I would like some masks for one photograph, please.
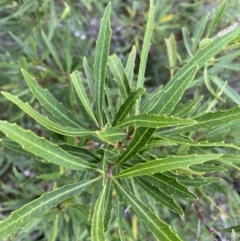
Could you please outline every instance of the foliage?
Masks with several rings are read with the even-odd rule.
[[[182,29],[183,41],[189,56],[183,62],[179,55],[174,34],[165,39],[169,64],[169,80],[164,87],[157,88],[151,93],[146,89],[145,80],[151,42],[153,31],[158,31],[156,12],[160,10],[154,6],[153,0],[150,0],[150,5],[137,72],[135,66],[139,46],[133,46],[125,63],[118,55],[118,49],[111,48],[110,43],[112,33],[110,17],[112,4],[107,5],[101,22],[93,61],[82,57],[82,63],[74,66],[68,45],[64,47],[64,55],[60,57],[52,41],[55,9],[54,0],[50,5],[51,13],[48,34],[41,30],[41,35],[44,42],[41,64],[49,57],[51,65],[45,63],[46,73],[30,72],[34,65],[23,66],[22,73],[30,91],[21,91],[9,93],[5,85],[1,94],[34,119],[39,124],[34,124],[40,132],[22,122],[16,123],[14,119],[8,120],[0,120],[0,130],[7,136],[1,140],[3,146],[22,154],[24,167],[30,165],[36,166],[31,177],[27,179],[18,168],[14,168],[14,180],[23,190],[11,190],[11,186],[2,186],[6,192],[18,196],[21,201],[17,202],[3,195],[9,202],[4,209],[8,217],[2,217],[0,224],[0,239],[11,238],[20,240],[27,236],[35,235],[50,240],[105,240],[155,240],[184,240],[184,234],[170,218],[185,213],[184,207],[188,201],[195,203],[198,197],[205,197],[210,203],[214,204],[204,186],[222,192],[220,174],[230,168],[239,169],[239,151],[238,128],[240,116],[240,106],[223,105],[227,95],[235,104],[239,104],[239,95],[217,75],[223,66],[236,70],[240,67],[230,62],[240,54],[234,49],[239,46],[240,26],[235,26],[215,35],[211,35],[227,5],[224,0],[212,21],[208,25],[205,16],[201,20],[199,26],[190,40],[186,27]],[[42,87],[38,80],[52,76],[58,76],[62,84],[70,73],[69,98],[75,106],[68,108],[67,102],[63,104],[48,90]],[[42,46],[32,41],[32,49],[11,32],[12,38],[19,43],[26,55],[34,63],[38,56],[36,46]],[[20,16],[31,7],[39,7],[37,1],[26,1],[24,5],[14,14],[14,18]],[[211,96],[202,97],[197,90],[204,83]],[[191,102],[184,94],[191,90],[196,92],[194,98]],[[68,4],[60,17],[64,18],[69,9]],[[79,67],[84,68],[84,74],[78,71],[70,72]],[[34,194],[26,199],[26,193],[30,190]],[[216,231],[211,231],[215,237],[220,234]],[[215,90],[212,86],[213,82],[219,88]],[[6,24],[10,17],[1,21]],[[124,217],[129,214],[133,215],[128,219]],[[110,49],[116,53],[110,55]],[[90,8],[86,0],[86,8]],[[224,231],[232,231],[230,227]],[[235,226],[236,233],[239,227]]]

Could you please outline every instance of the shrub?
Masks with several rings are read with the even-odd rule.
[[[157,88],[151,93],[145,94],[144,79],[150,43],[154,25],[154,6],[151,0],[146,29],[140,59],[139,69],[136,82],[134,78],[134,66],[137,49],[133,46],[125,66],[116,54],[109,55],[111,33],[110,22],[111,4],[108,4],[101,22],[95,53],[93,69],[89,66],[87,59],[83,57],[83,65],[87,82],[87,88],[79,71],[74,71],[71,75],[71,98],[73,98],[77,108],[74,114],[62,105],[47,89],[43,89],[29,73],[22,68],[22,73],[29,88],[44,110],[42,113],[21,100],[15,95],[2,91],[3,96],[10,100],[44,127],[62,136],[62,143],[54,143],[52,138],[46,139],[35,134],[33,130],[25,130],[15,123],[0,120],[0,129],[9,139],[2,139],[2,144],[16,151],[30,155],[32,159],[38,159],[43,172],[36,177],[52,183],[47,192],[37,191],[34,200],[23,200],[23,204],[0,223],[0,239],[11,237],[23,238],[26,233],[44,231],[49,240],[89,240],[90,235],[92,240],[126,240],[135,236],[131,231],[125,215],[132,215],[131,220],[139,220],[147,228],[139,235],[139,239],[151,240],[154,236],[159,240],[182,240],[164,219],[159,218],[159,205],[179,215],[184,214],[178,200],[196,200],[197,196],[188,187],[199,187],[220,181],[221,178],[206,175],[214,171],[218,172],[225,170],[224,166],[235,166],[237,154],[228,150],[240,150],[234,143],[224,142],[228,127],[236,128],[240,117],[239,105],[223,111],[208,112],[213,101],[201,102],[203,96],[197,96],[191,101],[180,104],[184,93],[187,89],[196,87],[199,82],[194,79],[204,80],[208,89],[219,99],[224,90],[224,86],[217,92],[213,91],[210,85],[208,73],[212,73],[213,78],[221,86],[221,81],[214,75],[215,61],[214,57],[225,48],[233,48],[240,31],[240,27],[229,29],[214,38],[200,41],[207,21],[203,19],[193,38],[195,42],[191,44],[185,35],[185,45],[192,56],[183,67],[177,70],[176,66],[176,45],[173,34],[166,41],[169,60],[171,80],[162,88]],[[225,1],[207,29],[208,37],[225,6]],[[234,55],[231,53],[218,62],[219,66]],[[108,87],[115,86],[119,89],[117,93]],[[23,177],[15,170],[19,180]],[[235,93],[229,86],[228,91]],[[39,221],[43,225],[38,229]],[[23,183],[28,181],[22,178]],[[187,33],[183,28],[183,34]]]

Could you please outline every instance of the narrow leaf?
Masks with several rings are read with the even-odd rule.
[[[64,151],[57,146],[48,141],[42,137],[38,137],[29,130],[27,131],[21,128],[15,124],[11,124],[5,121],[0,121],[0,130],[9,138],[21,145],[22,148],[27,151],[50,162],[58,165],[63,166],[69,169],[80,170],[86,170],[97,171],[97,168],[93,165],[86,162],[82,159],[73,156]]]
[[[122,154],[119,158],[116,164],[119,164],[129,160],[131,158],[141,150],[148,142],[152,136],[155,131],[155,129],[151,128],[139,127],[139,128],[135,130],[133,138],[129,144],[126,150]]]
[[[227,5],[225,0],[223,1],[222,2],[218,10],[217,11],[217,12],[213,19],[209,25],[209,27],[208,27],[206,36],[207,38],[211,35],[212,31],[217,24],[221,17]]]
[[[42,32],[42,36],[45,43],[55,62],[57,66],[63,74],[64,72],[64,70],[56,50],[53,44],[48,38],[42,30],[41,34]]]
[[[179,117],[183,117],[187,115],[193,108],[197,106],[198,103],[202,100],[203,96],[199,96],[193,100],[189,100],[187,103],[183,104],[181,104],[174,109],[172,113],[171,111],[171,115]]]
[[[99,196],[95,205],[94,212],[92,220],[91,235],[91,239],[95,241],[102,241],[106,240],[104,232],[104,218],[105,200],[105,196],[107,187],[106,184],[103,188],[103,189]]]
[[[94,75],[88,64],[88,62],[85,56],[83,59],[83,66],[84,70],[88,83],[89,88],[92,95],[93,97],[94,95],[94,85],[95,81],[94,79]]]
[[[19,107],[42,125],[49,129],[50,130],[58,133],[63,135],[70,136],[82,136],[92,134],[95,132],[91,131],[84,129],[80,128],[76,128],[65,126],[60,125],[44,116],[40,114],[36,111],[27,103],[22,102],[18,97],[6,92],[1,92],[5,97],[14,103]]]
[[[143,221],[147,228],[158,240],[165,241],[181,241],[181,240],[171,229],[169,225],[165,223],[161,220],[151,211],[149,207],[148,207],[144,204],[128,191],[123,188],[119,183],[115,181],[115,184],[118,197],[122,194],[126,200],[131,206],[140,219],[141,220]]]
[[[196,199],[197,197],[187,189],[188,188],[178,182],[176,178],[174,178],[162,173],[157,173],[159,174],[155,174],[152,176],[145,176],[140,179],[144,180],[149,183],[149,185],[155,186],[156,187],[160,189],[167,194],[171,196],[176,196],[187,199]]]
[[[44,108],[50,112],[53,116],[66,124],[72,127],[83,127],[75,118],[62,104],[58,102],[52,94],[46,89],[44,89],[38,85],[37,81],[32,77],[23,69],[22,68],[22,73],[29,87],[33,94],[38,100],[42,106]]]
[[[138,181],[141,186],[142,186],[143,190],[154,198],[155,202],[157,202],[165,206],[169,209],[175,212],[180,215],[183,215],[183,213],[182,209],[178,206],[174,200],[174,199],[169,196],[164,192],[163,192],[155,186],[149,185],[149,183],[141,179],[141,180]]]
[[[240,116],[240,106],[237,106],[233,108],[226,111],[220,111],[208,113],[193,119],[197,121],[197,123],[195,124],[184,127],[178,127],[174,129],[170,130],[163,131],[162,133],[165,135],[173,135],[186,132],[194,131],[198,131],[204,129],[211,129],[220,126],[224,124],[228,124],[234,121],[239,120]]]
[[[112,186],[113,188],[112,182],[113,181],[109,180],[107,186],[107,188],[105,196],[105,206],[103,211],[104,213],[104,231],[106,232],[110,230],[108,228],[111,217],[112,211],[111,213],[112,209],[112,190],[113,192]]]
[[[108,65],[113,75],[115,81],[118,87],[123,101],[129,96],[130,92],[130,88],[124,68],[121,61],[117,56],[116,54],[110,56],[108,61]]]
[[[116,113],[115,118],[113,122],[113,126],[114,126],[121,121],[129,114],[136,102],[139,98],[145,91],[145,89],[141,88],[139,88],[133,92],[131,92],[125,101],[121,106],[118,112]]]
[[[19,210],[15,211],[6,219],[0,222],[0,239],[4,240],[3,239],[12,235],[18,230],[26,225],[33,220],[40,217],[44,212],[51,208],[56,206],[63,201],[77,194],[86,188],[86,187],[97,180],[83,181],[78,183],[67,185],[56,190],[44,194],[40,197],[33,201],[23,206]]]
[[[111,4],[109,3],[104,13],[104,15],[101,21],[98,39],[97,38],[95,53],[95,59],[93,68],[94,70],[95,83],[94,98],[96,109],[97,114],[100,126],[102,127],[103,125],[103,108],[104,90],[107,64],[109,51],[111,34],[110,21]]]
[[[155,128],[159,128],[172,126],[179,125],[188,125],[195,122],[193,121],[195,120],[187,119],[182,119],[177,117],[162,115],[161,115],[141,114],[139,115],[135,115],[128,118],[121,122],[116,124],[116,127],[121,128],[123,128],[134,125],[144,127]]]
[[[127,77],[129,85],[131,86],[132,80],[133,80],[134,70],[135,65],[136,53],[136,48],[137,47],[133,46],[131,51],[128,57],[127,64],[126,62],[125,70]]]
[[[149,175],[151,176],[155,173],[160,173],[162,172],[174,170],[182,168],[186,168],[192,165],[194,165],[208,161],[216,159],[222,156],[222,154],[213,154],[199,155],[193,154],[195,155],[183,156],[170,156],[162,159],[162,158],[157,159],[136,165],[121,172],[115,176],[115,178],[132,177],[136,176]]]
[[[192,57],[193,55],[191,50],[192,48],[190,41],[189,34],[188,30],[184,27],[182,29],[182,33],[184,45],[189,55],[190,56]]]
[[[123,131],[117,128],[109,127],[105,126],[107,127],[103,127],[105,128],[99,131],[96,131],[96,135],[102,140],[110,144],[116,143],[118,141],[122,140],[127,135]]]
[[[75,88],[78,95],[80,101],[84,109],[84,113],[86,114],[86,117],[83,117],[91,121],[97,126],[98,126],[98,124],[93,112],[92,107],[89,101],[84,88],[81,77],[80,76],[78,71],[74,71],[70,76]]]

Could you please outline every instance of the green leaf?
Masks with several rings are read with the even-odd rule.
[[[153,30],[153,26],[154,16],[155,6],[153,6],[153,0],[150,0],[150,6],[148,14],[148,19],[145,33],[144,37],[142,50],[140,59],[140,63],[138,77],[137,84],[137,88],[142,87],[143,87],[144,83],[144,80],[146,65],[148,57],[149,50],[151,45],[151,41]]]
[[[123,201],[122,202],[123,197],[120,197],[121,193],[118,193],[116,203],[115,208],[117,223],[118,228],[119,232],[120,241],[126,241],[127,239],[125,237],[126,230],[125,229],[123,220],[124,216],[123,218],[123,212],[124,208]]]
[[[102,130],[98,131],[96,131],[96,135],[102,140],[110,144],[116,143],[124,138],[125,138],[126,134],[121,130],[117,128],[105,126]]]
[[[83,59],[83,64],[84,72],[86,76],[88,83],[89,88],[92,96],[94,96],[94,85],[95,81],[94,79],[94,75],[88,64],[88,62],[85,56]]]
[[[161,134],[168,135],[173,135],[186,132],[195,131],[199,131],[203,129],[211,129],[222,125],[230,123],[234,121],[239,120],[240,116],[240,106],[237,106],[233,108],[226,111],[220,111],[208,113],[193,119],[197,121],[197,123],[195,124],[184,127],[178,127],[174,129],[170,130],[163,131]]]
[[[95,132],[87,130],[86,129],[69,127],[60,125],[49,119],[40,114],[36,111],[27,103],[22,102],[18,97],[6,92],[1,92],[5,97],[14,103],[20,108],[28,114],[42,125],[49,129],[50,130],[58,133],[63,135],[70,136],[82,136],[92,134]]]
[[[16,152],[18,152],[25,155],[28,154],[29,154],[29,153],[22,149],[21,145],[20,145],[17,143],[13,141],[6,138],[2,139],[0,139],[0,141],[4,147],[6,147]]]
[[[199,155],[193,154],[195,155],[181,156],[168,156],[170,157],[156,159],[145,163],[138,164],[119,173],[119,174],[115,175],[115,178],[132,177],[136,176],[149,175],[151,176],[155,173],[160,173],[162,172],[174,170],[182,168],[186,168],[192,165],[194,165],[208,161],[216,159],[222,156],[222,154],[213,154]]]
[[[189,37],[189,33],[187,29],[184,27],[182,29],[182,33],[184,45],[189,55],[190,56],[192,57],[193,55],[191,49],[192,49],[191,42]]]
[[[206,15],[204,15],[199,22],[197,28],[195,28],[192,39],[193,44],[192,45],[192,51],[194,54],[196,50],[198,45],[199,45],[200,40],[202,37],[203,33],[205,29],[208,18],[208,16]]]
[[[59,233],[59,218],[60,214],[58,213],[57,213],[54,218],[52,228],[51,226],[50,232],[48,237],[48,241],[54,241],[56,240]]]
[[[173,34],[171,34],[169,38],[165,38],[165,41],[167,49],[168,58],[170,73],[170,79],[172,79],[174,75],[174,71],[176,67],[177,53],[177,48],[175,38]]]
[[[209,77],[212,81],[214,83],[219,87],[217,88],[223,89],[223,92],[234,102],[238,105],[240,105],[240,97],[238,93],[239,92],[237,92],[227,84],[217,76],[215,75],[210,75]]]
[[[44,89],[38,85],[37,81],[32,77],[23,69],[22,68],[22,73],[29,87],[33,94],[38,100],[42,106],[44,108],[52,114],[53,116],[71,127],[85,127],[81,125],[78,120],[76,120],[74,116],[60,103],[56,100],[54,96],[46,89]]]
[[[78,71],[74,71],[70,76],[77,93],[80,101],[83,108],[79,107],[81,112],[82,112],[85,114],[84,118],[94,123],[95,126],[98,126],[98,124],[93,112],[92,107],[89,101],[84,88],[81,77],[80,76]]]
[[[181,241],[181,239],[171,230],[170,226],[161,220],[151,211],[149,207],[148,207],[144,204],[128,191],[123,188],[120,184],[113,179],[114,180],[117,193],[117,196],[123,195],[126,200],[131,206],[134,210],[137,215],[138,215],[139,219],[143,221],[147,228],[158,240],[165,241]]]
[[[207,30],[206,38],[207,38],[211,35],[212,31],[217,24],[221,17],[227,5],[225,0],[223,0],[218,10],[217,11],[217,12],[213,19],[209,25],[208,29]]]
[[[135,64],[136,54],[136,48],[137,47],[133,46],[131,51],[128,57],[128,58],[125,68],[125,74],[126,72],[128,82],[131,87],[132,79],[133,81],[134,71]]]
[[[169,135],[171,136],[165,135],[154,135],[163,139],[164,140],[177,144],[189,145],[190,146],[207,146],[218,147],[222,146],[231,148],[235,149],[240,150],[240,147],[236,146],[231,143],[218,142],[200,141],[195,141],[189,137],[178,135]]]
[[[116,54],[112,55],[111,55],[108,60],[108,65],[113,75],[115,81],[118,87],[123,101],[127,100],[126,99],[129,95],[131,91],[130,88],[124,68],[121,61],[117,56]]]
[[[186,186],[201,187],[204,185],[209,185],[210,183],[217,182],[221,181],[223,179],[216,177],[201,177],[193,176],[193,177],[185,175],[175,175],[171,174],[170,173],[171,177],[177,178],[178,181],[182,184]]]
[[[176,203],[173,198],[172,198],[164,192],[163,192],[159,189],[156,187],[152,185],[148,185],[150,184],[142,179],[138,180],[138,182],[141,186],[142,186],[143,190],[154,198],[155,202],[159,202],[161,204],[165,206],[169,209],[175,212],[180,215],[183,215],[183,211],[182,210]]]
[[[78,147],[65,144],[62,144],[58,146],[60,147],[60,148],[74,156],[80,157],[82,159],[86,160],[88,162],[92,162],[94,163],[99,162],[101,161],[99,157],[92,152],[85,148]]]
[[[57,66],[63,74],[64,72],[64,70],[56,50],[52,42],[48,38],[42,30],[41,34],[42,32],[42,36],[45,43],[55,62]]]
[[[132,157],[142,149],[148,142],[152,136],[155,131],[155,129],[142,127],[139,127],[139,128],[135,130],[134,135],[126,150],[121,154],[116,164],[119,164],[129,160]]]
[[[90,164],[79,158],[73,156],[64,151],[56,145],[53,144],[42,137],[38,137],[29,130],[27,131],[21,128],[15,124],[11,124],[5,121],[0,121],[0,130],[9,138],[21,145],[22,148],[27,151],[50,162],[58,165],[63,166],[69,169],[80,170],[84,170],[97,171],[98,169],[92,164]]]
[[[103,126],[103,106],[104,92],[106,73],[110,43],[111,34],[110,21],[111,3],[109,3],[104,13],[104,15],[101,21],[98,39],[97,38],[95,53],[95,59],[93,68],[94,70],[95,83],[94,98],[97,116],[101,127]]]
[[[106,184],[103,188],[103,189],[99,196],[95,205],[94,212],[92,220],[91,233],[91,240],[102,241],[106,240],[104,232],[104,217],[105,205],[105,201],[107,185]]]
[[[176,178],[174,178],[162,173],[157,173],[159,174],[155,174],[152,176],[145,176],[141,178],[143,180],[149,183],[149,185],[155,186],[156,187],[160,189],[168,195],[173,196],[173,195],[176,196],[187,199],[197,199],[197,197],[187,189],[188,188],[178,182]]]
[[[133,92],[131,92],[125,101],[121,106],[119,110],[116,114],[112,125],[114,126],[121,121],[129,114],[136,102],[139,98],[145,91],[145,89],[141,88],[139,88]]]
[[[104,223],[104,231],[106,232],[110,230],[108,228],[111,217],[112,205],[112,193],[113,189],[112,186],[113,188],[112,181],[110,180],[108,180],[107,188],[105,196],[105,206],[103,211],[104,215],[104,219],[103,217]]]
[[[143,127],[154,128],[159,128],[172,126],[181,125],[189,125],[195,122],[193,121],[195,120],[187,119],[183,119],[176,117],[163,115],[141,114],[139,115],[135,115],[128,118],[123,121],[116,124],[115,126],[119,128],[123,128],[134,125]]]
[[[187,115],[193,108],[197,106],[198,103],[202,100],[203,96],[199,96],[193,100],[189,100],[187,103],[183,104],[181,104],[174,109],[172,113],[171,111],[171,115],[179,117],[183,117]]]
[[[160,93],[160,94],[155,96],[155,101],[151,107],[151,109],[149,109],[150,113],[157,114],[168,114],[172,112],[174,108],[181,98],[184,92],[188,86],[191,81],[193,80],[196,73],[198,69],[198,65],[191,68],[192,69],[185,68],[185,72],[181,71],[184,67],[178,71],[176,75],[174,77],[164,88]],[[186,67],[188,64],[184,66]]]
[[[0,222],[0,239],[4,240],[3,239],[12,235],[18,230],[26,225],[33,220],[40,217],[44,212],[53,207],[55,207],[61,202],[77,194],[86,188],[87,186],[96,181],[96,179],[93,180],[83,181],[78,183],[70,184],[53,191],[44,194],[40,197],[33,201],[23,206],[19,210],[15,211],[6,219]]]
[[[204,174],[205,173],[218,172],[222,171],[226,171],[227,169],[221,166],[205,164],[197,164],[199,165],[195,165],[190,167],[188,167],[192,170],[196,172],[199,172]]]

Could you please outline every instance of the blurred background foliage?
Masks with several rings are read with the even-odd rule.
[[[23,68],[33,75],[44,88],[48,88],[51,93],[74,113],[76,111],[73,99],[70,94],[69,74],[76,70],[83,71],[82,58],[86,56],[91,67],[93,63],[93,52],[98,33],[100,19],[107,4],[108,0],[7,0],[0,0],[0,90],[8,91],[29,102],[36,109],[42,109],[32,96],[23,79],[20,69]],[[155,23],[151,48],[147,65],[146,80],[147,91],[151,92],[156,88],[166,83],[174,73],[178,69],[190,58],[191,52],[188,48],[188,42],[193,42],[192,37],[197,30],[200,23],[204,22],[207,15],[210,22],[222,2],[218,0],[213,1],[205,0],[156,0]],[[14,152],[6,148],[3,141],[0,147],[0,211],[0,218],[3,218],[12,211],[52,188],[56,181],[60,183],[66,183],[73,178],[70,173],[62,173],[52,164],[33,161],[31,156]],[[211,92],[209,86],[204,85],[204,79],[200,76],[192,89],[191,85],[185,96],[185,102],[200,95],[204,95],[201,108],[196,110],[196,114],[207,109],[214,110],[215,106],[222,109],[228,108],[240,103],[239,94],[240,90],[239,57],[238,43],[232,50],[224,53],[218,57],[212,71],[219,79],[212,79],[215,96]],[[196,191],[200,199],[196,204],[208,225],[218,230],[231,226],[240,224],[239,194],[240,182],[239,170],[234,169],[227,172],[219,172],[219,176],[224,180],[219,184],[211,185]],[[111,26],[113,31],[110,53],[116,53],[125,63],[133,44],[137,49],[136,73],[137,73],[147,16],[148,8],[148,1],[117,0],[112,2]],[[169,222],[184,240],[213,240],[190,201],[181,203],[186,215],[181,218],[166,209],[160,210],[161,218]],[[49,139],[60,143],[64,142],[70,144],[72,140],[56,134],[51,133],[38,124],[2,96],[0,96],[0,119],[6,119]],[[63,240],[72,240],[70,231],[77,232],[71,228],[76,210],[84,210],[79,208],[81,202],[77,199],[71,202],[64,202],[60,208],[65,212],[61,220]],[[239,0],[227,0],[228,5],[219,22],[210,37],[214,37],[221,30],[229,26],[239,18],[240,8]],[[148,233],[134,215],[127,218],[131,235],[130,240],[146,240]],[[23,235],[21,240],[45,240],[42,233],[48,232],[49,221],[54,223],[54,213],[50,214],[34,233],[29,234],[29,238]],[[168,54],[167,41],[171,40],[175,45],[175,66],[170,67]],[[230,129],[224,135],[239,145],[240,132]],[[119,240],[112,223],[112,240]],[[91,200],[92,190],[87,190],[84,198]],[[86,213],[78,211],[77,215],[81,216],[83,220],[87,219]],[[80,140],[79,146],[92,145],[84,140]],[[115,85],[109,80],[113,93],[117,93]],[[79,240],[87,240],[86,234],[82,233]],[[221,91],[226,80],[229,86]],[[39,176],[47,170],[48,176]],[[216,94],[224,91],[220,99]],[[192,53],[196,52],[198,48],[197,43]],[[201,38],[206,37],[206,29]]]

